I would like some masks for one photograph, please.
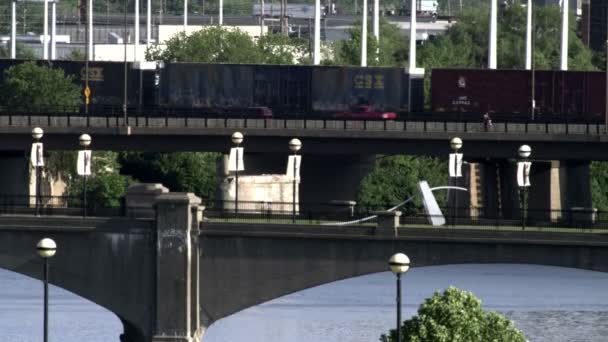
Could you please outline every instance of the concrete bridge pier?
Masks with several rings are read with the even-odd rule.
[[[462,187],[470,190],[466,192],[458,190],[448,190],[447,195],[447,202],[448,212],[445,213],[447,218],[452,221],[456,221],[460,218],[465,218],[471,214],[470,209],[472,203],[470,194],[471,184],[471,169],[470,165],[466,164],[462,168],[462,177],[449,177],[448,181],[448,185]]]
[[[30,196],[30,178],[29,161],[25,156],[25,152],[21,151],[15,151],[13,152],[4,152],[0,153],[0,176],[0,189],[2,194],[13,196]]]
[[[590,161],[534,161],[531,170],[530,179],[531,185],[527,190],[527,217],[534,220],[553,221],[560,219],[571,210],[591,210],[592,204],[590,178]],[[512,160],[488,160],[475,164],[472,177],[473,187],[478,191],[471,191],[471,196],[476,197],[471,199],[472,205],[481,207],[482,215],[499,218],[520,220],[522,215],[522,194],[516,180],[517,163]]]
[[[326,204],[333,200],[347,201],[356,200],[358,188],[362,179],[372,171],[376,155],[312,155],[304,154],[302,158],[301,175],[301,181],[299,190],[300,196],[299,201],[305,210],[311,209],[314,204]],[[241,175],[282,174],[286,174],[288,150],[283,154],[268,154],[246,153],[244,158],[245,170]],[[327,205],[322,208],[327,209]]]

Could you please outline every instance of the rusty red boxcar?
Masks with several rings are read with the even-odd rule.
[[[469,69],[433,69],[431,80],[431,95],[432,111],[440,112],[483,113],[490,110],[506,118],[532,118],[532,82],[534,82],[535,119],[560,120],[578,120],[593,121],[603,119],[605,104],[605,74],[600,72],[562,71],[543,70],[534,72],[534,81],[532,78],[532,72],[528,70],[491,70]]]

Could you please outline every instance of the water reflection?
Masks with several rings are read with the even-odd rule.
[[[440,291],[451,285],[470,291],[481,299],[485,308],[502,312],[515,321],[518,327],[523,330],[530,341],[554,342],[565,341],[605,342],[608,335],[608,296],[605,292],[608,287],[608,274],[572,269],[531,265],[499,265],[457,265],[414,268],[404,276],[404,318],[408,318],[416,312],[418,305],[435,291]],[[388,272],[346,280],[299,292],[241,312],[218,322],[209,329],[205,342],[249,341],[254,342],[271,341],[315,341],[326,342],[343,341],[362,342],[377,341],[380,335],[394,327],[395,313],[395,276]]]
[[[523,330],[530,341],[551,342],[571,341],[598,342],[607,340],[608,328],[608,274],[572,269],[531,265],[452,265],[411,269],[404,277],[404,319],[414,314],[419,304],[434,292],[452,285],[472,292],[483,301],[483,307],[504,313]],[[377,341],[379,336],[395,325],[395,276],[386,272],[338,282],[296,293],[243,311],[219,321],[210,328],[204,342],[305,342],[331,342],[338,341],[361,342]],[[123,328],[115,315],[96,305],[61,289],[50,287],[50,340],[65,342],[116,342]],[[42,337],[42,282],[0,269],[0,340],[14,342],[39,341]]]

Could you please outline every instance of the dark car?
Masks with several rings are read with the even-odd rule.
[[[334,118],[349,119],[376,119],[393,120],[397,118],[397,114],[393,112],[375,111],[372,110],[371,106],[366,105],[360,106],[354,108],[348,112],[337,113],[333,115]]]

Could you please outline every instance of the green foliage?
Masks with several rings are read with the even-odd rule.
[[[232,29],[215,26],[211,26],[188,35],[183,32],[178,33],[166,42],[166,49],[163,50],[156,46],[149,47],[145,56],[149,60],[161,60],[167,62],[231,63],[281,64],[292,64],[303,59],[298,56],[307,56],[308,46],[301,40],[286,37],[276,34],[268,34],[256,42],[246,33],[237,29]]]
[[[525,342],[526,340],[522,332],[517,329],[512,322],[496,312],[486,311],[481,307],[481,301],[471,293],[450,286],[442,293],[435,292],[433,296],[429,298],[419,307],[417,315],[404,322],[401,331],[402,341],[417,342]],[[396,342],[396,332],[393,328],[388,335],[381,335],[380,342]]]
[[[130,175],[143,182],[148,182],[161,183],[172,191],[183,192],[193,192],[204,199],[213,199],[216,188],[216,162],[220,155],[216,153],[184,152],[178,153],[153,153],[125,152],[120,154],[119,160],[123,167],[121,173]]]
[[[215,26],[206,28],[188,35],[183,32],[178,33],[166,42],[166,49],[163,51],[155,46],[147,50],[146,57],[149,60],[153,60],[190,62],[213,63],[257,63],[260,59],[259,53],[252,39],[245,33],[237,29],[231,30],[224,28]]]
[[[369,175],[365,177],[360,186],[358,197],[358,203],[364,207],[369,208],[377,209],[390,207],[402,202],[411,196],[419,192],[417,185],[419,181],[424,180],[428,181],[431,186],[443,185],[447,184],[447,166],[445,161],[429,157],[417,157],[398,155],[396,156],[379,156],[376,160],[375,168]],[[446,202],[446,193],[437,193],[437,199],[439,204],[443,206]],[[420,199],[416,197],[415,204],[420,204]]]
[[[593,206],[600,211],[608,211],[608,162],[602,161],[604,162],[595,161],[591,163],[591,180],[592,198]]]
[[[121,175],[119,172],[121,167],[117,160],[118,153],[107,151],[92,151],[92,173],[87,180],[87,189],[88,207],[119,207],[122,199],[125,195],[126,189],[133,181],[130,177]],[[47,170],[53,173],[62,173],[64,179],[68,184],[68,195],[72,197],[80,199],[82,195],[84,187],[83,177],[78,175],[76,171],[77,151],[51,151],[47,160]]]
[[[37,58],[33,50],[28,47],[20,42],[16,42],[16,57],[19,59],[33,60]],[[7,59],[11,57],[10,45],[4,48],[0,48],[0,59]]]
[[[80,87],[73,83],[73,76],[65,76],[64,71],[46,66],[39,66],[32,62],[27,62],[13,66],[5,71],[5,77],[2,86],[2,104],[10,108],[17,110],[74,110],[80,102]]]
[[[407,43],[403,35],[399,32],[399,28],[382,17],[380,23],[380,37],[378,42],[373,35],[371,22],[368,23],[367,52],[367,61],[369,66],[403,66],[408,52]],[[360,65],[361,55],[361,21],[356,21],[348,31],[350,39],[336,42],[334,47],[335,57],[333,64],[342,65]]]

